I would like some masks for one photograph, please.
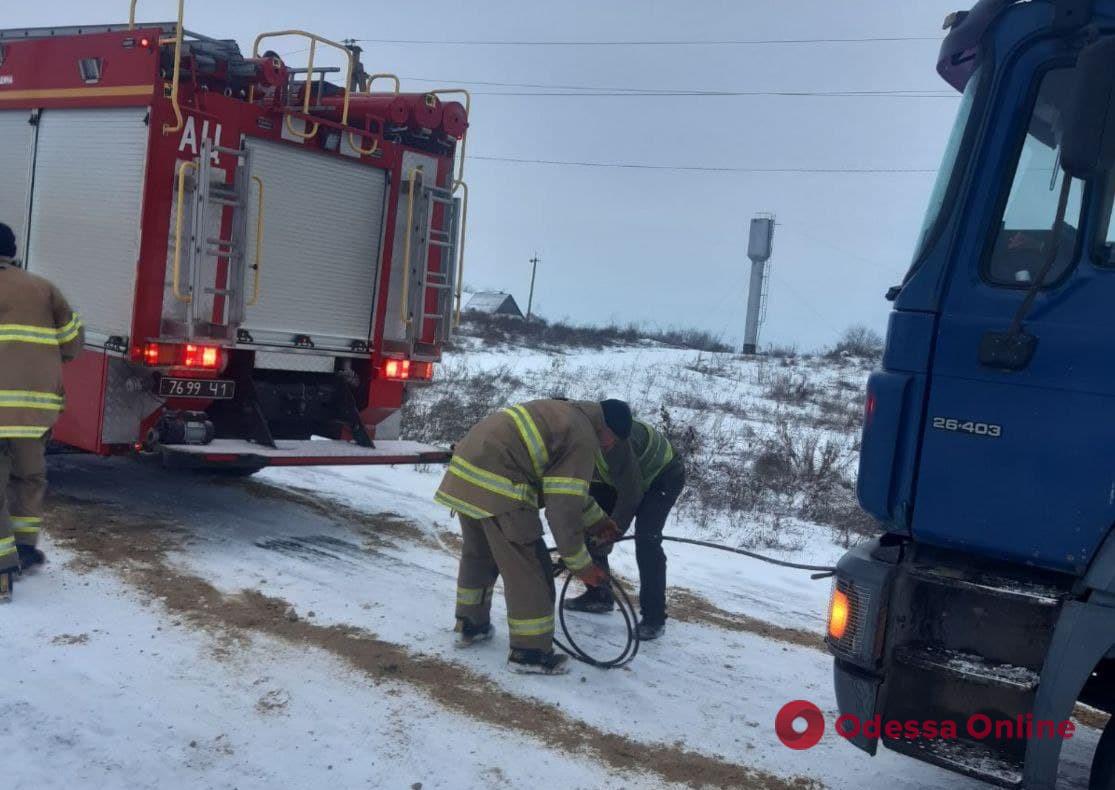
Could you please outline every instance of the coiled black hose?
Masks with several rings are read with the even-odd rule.
[[[575,659],[591,666],[607,669],[617,668],[626,665],[637,655],[640,643],[637,627],[637,616],[634,606],[623,587],[609,573],[609,581],[625,624],[627,635],[625,646],[617,657],[606,660],[597,659],[582,649],[572,637],[565,618],[565,604],[567,592],[574,575],[559,560],[555,565],[555,576],[566,573],[557,602],[558,615],[561,628],[568,645],[555,637],[554,642],[558,647]],[[810,577],[814,579],[826,578],[834,574],[836,569],[832,567],[795,563],[766,556],[751,551],[693,539],[662,535],[662,540],[688,544],[738,554],[782,567],[814,572]],[[635,540],[634,535],[619,537],[614,543]],[[550,553],[555,552],[557,548],[549,548]]]

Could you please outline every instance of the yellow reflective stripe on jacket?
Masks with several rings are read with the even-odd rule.
[[[643,492],[645,493],[657,477],[674,458],[675,454],[668,440],[658,431],[646,423],[635,420],[646,432],[646,445],[639,450],[633,433],[631,442],[636,453]],[[598,450],[595,461],[597,473],[601,480],[608,485],[614,487],[606,460]]]
[[[6,426],[0,425],[0,439],[18,439],[22,438],[31,439],[36,439],[40,438],[47,432],[48,428],[39,426]]]
[[[643,422],[637,421],[647,432],[648,440],[647,445],[639,455],[638,460],[643,480],[644,490],[648,489],[653,481],[674,458],[674,451],[668,440],[660,432]]]
[[[60,345],[75,339],[78,335],[83,325],[78,314],[74,313],[69,322],[59,328],[17,324],[0,324],[0,342],[21,342],[45,345]]]
[[[607,517],[607,515],[599,505],[594,498],[588,497],[581,516],[582,526],[587,527],[593,526]]]
[[[521,404],[504,409],[514,422],[531,458],[532,465],[537,476],[541,478],[549,462],[549,455],[540,431],[528,411]]]
[[[439,503],[449,508],[466,516],[477,519],[488,518],[493,515],[456,497],[439,491],[435,493],[434,500]],[[0,439],[4,436],[0,427]]]
[[[570,557],[562,556],[563,563],[566,567],[575,572],[579,571],[588,566],[592,562],[591,557],[586,547],[582,545],[578,552],[574,555]]]
[[[75,339],[82,329],[83,325],[78,314],[74,312],[70,321],[62,327],[57,330],[58,342],[62,344],[69,342]]]
[[[478,605],[484,602],[487,592],[491,588],[471,588],[457,587],[457,603],[461,605]]]
[[[58,330],[52,328],[46,328],[28,325],[6,324],[0,324],[0,342],[23,342],[47,345],[58,345]]]
[[[595,456],[595,462],[596,470],[601,480],[609,486],[613,485],[608,467],[606,461],[601,452],[597,449]]]
[[[516,483],[509,479],[478,467],[462,458],[454,456],[450,462],[449,473],[471,484],[496,494],[537,507],[538,500],[533,487],[524,483]]]
[[[546,476],[543,480],[543,495],[565,495],[581,497],[587,497],[589,490],[588,482],[577,478]]]
[[[63,398],[57,394],[42,392],[19,390],[0,390],[0,408],[22,408],[59,411],[63,408]]]
[[[16,548],[15,539],[11,537],[0,539],[0,557],[4,556],[17,550]]]
[[[508,621],[509,631],[511,635],[522,636],[535,636],[548,634],[553,632],[554,628],[554,618],[552,614],[544,617],[528,619],[517,619],[508,617]]]

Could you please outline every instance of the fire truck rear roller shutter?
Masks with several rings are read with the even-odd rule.
[[[364,164],[274,142],[251,140],[253,174],[262,177],[268,187],[260,298],[258,304],[248,308],[244,326],[257,342],[285,343],[297,335],[308,336],[319,349],[351,349],[353,341],[368,342],[379,263],[386,190],[386,172]],[[255,205],[252,201],[247,249],[255,249]]]
[[[27,203],[29,198],[32,146],[34,128],[30,122],[31,112],[25,109],[0,112],[0,160],[0,183],[3,187],[0,191],[0,221],[11,227],[20,246],[19,255],[24,256]]]
[[[109,336],[130,336],[141,225],[142,201],[149,129],[144,122],[147,108],[98,109],[43,110],[39,121],[29,242],[27,253],[28,270],[46,277],[67,294],[84,319],[91,343]]]

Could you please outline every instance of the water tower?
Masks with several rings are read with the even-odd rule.
[[[748,256],[752,263],[743,349],[744,354],[757,354],[759,330],[765,317],[769,272],[768,263],[772,253],[775,218],[773,214],[760,214],[751,220]]]

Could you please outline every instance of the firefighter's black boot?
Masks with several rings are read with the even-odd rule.
[[[552,649],[548,654],[538,649],[511,648],[508,660],[508,666],[511,671],[522,674],[535,674],[558,675],[565,674],[569,671],[568,662],[568,656],[556,653]]]
[[[638,636],[640,641],[652,641],[658,638],[663,634],[665,627],[665,621],[649,621],[645,619],[638,624],[637,629]]]
[[[605,614],[614,610],[615,606],[614,595],[610,587],[605,586],[587,588],[585,592],[579,596],[566,600],[564,606],[567,611],[574,611],[598,614]]]
[[[45,564],[46,560],[45,554],[40,550],[33,546],[17,545],[18,556],[22,571],[27,571],[37,566]]]
[[[460,648],[468,647],[478,643],[491,640],[495,630],[490,623],[479,626],[464,618],[458,618],[455,629],[456,636],[455,645]]]

